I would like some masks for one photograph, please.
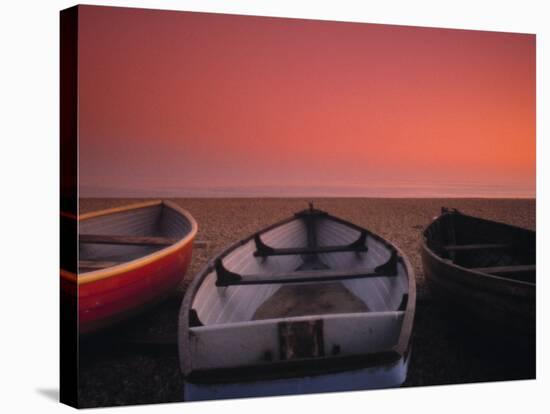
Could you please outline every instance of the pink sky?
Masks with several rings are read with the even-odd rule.
[[[535,196],[535,35],[439,29],[116,8],[81,6],[79,13],[79,131],[81,196],[94,195],[174,195],[220,187],[281,188],[288,186],[323,189],[353,187],[356,195],[374,195],[372,188],[395,188],[394,195],[430,195],[417,188],[428,187],[437,192],[460,187],[481,195]]]

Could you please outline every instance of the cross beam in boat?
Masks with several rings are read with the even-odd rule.
[[[448,251],[465,251],[480,250],[507,249],[513,247],[511,244],[501,243],[488,243],[484,244],[479,244],[457,245],[447,245],[442,247]]]
[[[140,236],[114,235],[81,234],[80,233],[79,238],[80,243],[97,244],[127,245],[161,246],[168,246],[176,243],[179,239],[162,237]]]
[[[503,275],[515,273],[528,273],[536,271],[536,265],[512,265],[510,266],[495,266],[491,267],[471,268],[471,270],[484,273],[493,274],[501,274]]]
[[[216,286],[244,285],[272,284],[289,283],[312,282],[320,282],[361,278],[376,277],[392,277],[397,276],[397,265],[398,259],[396,251],[392,251],[392,254],[387,262],[377,267],[357,270],[309,270],[278,273],[251,274],[243,275],[230,271],[225,268],[220,257],[215,262],[215,268],[217,276]]]
[[[262,257],[284,255],[292,255],[313,254],[337,252],[367,252],[366,240],[367,232],[363,230],[357,240],[347,245],[322,246],[291,248],[274,248],[265,244],[261,239],[259,234],[254,235],[254,239],[256,246],[256,250],[253,256]]]

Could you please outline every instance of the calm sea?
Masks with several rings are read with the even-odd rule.
[[[515,184],[498,185],[494,184],[448,183],[387,183],[372,185],[276,185],[210,186],[191,185],[187,186],[158,184],[154,185],[145,185],[139,188],[133,187],[80,185],[80,197],[218,197],[222,198],[231,197],[365,197],[388,198],[536,198],[535,185]]]

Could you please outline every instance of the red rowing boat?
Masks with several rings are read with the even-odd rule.
[[[197,223],[191,215],[174,203],[162,201],[154,201],[79,215],[78,220],[78,265],[73,269],[61,269],[61,291],[74,296],[77,291],[79,329],[80,333],[89,333],[118,322],[140,311],[170,294],[182,280],[191,260],[193,241],[197,232]],[[69,217],[65,214],[61,219],[68,220],[76,220],[75,216]]]

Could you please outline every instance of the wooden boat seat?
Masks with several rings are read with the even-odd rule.
[[[488,243],[486,244],[479,244],[457,245],[449,245],[443,246],[443,250],[444,249],[451,252],[464,251],[482,250],[503,249],[508,249],[513,247],[513,245],[506,243]]]
[[[257,309],[252,318],[254,320],[325,314],[352,313],[368,312],[370,310],[365,303],[340,283],[326,283],[313,285],[307,284],[283,286]]]
[[[215,268],[217,276],[216,286],[245,285],[272,284],[310,282],[322,282],[360,278],[375,277],[393,277],[397,276],[397,252],[394,250],[387,262],[374,268],[369,268],[357,270],[307,270],[290,272],[254,274],[241,275],[230,271],[225,268],[220,257],[215,261]]]
[[[265,244],[261,239],[259,234],[255,234],[254,239],[257,249],[254,253],[254,256],[261,257],[284,255],[294,255],[313,254],[339,252],[364,252],[368,251],[366,244],[367,231],[363,231],[357,240],[347,245],[323,246],[292,248],[274,248]]]
[[[168,246],[176,243],[179,239],[162,237],[140,236],[114,235],[81,234],[79,234],[79,243],[98,244],[127,245],[157,246]]]

